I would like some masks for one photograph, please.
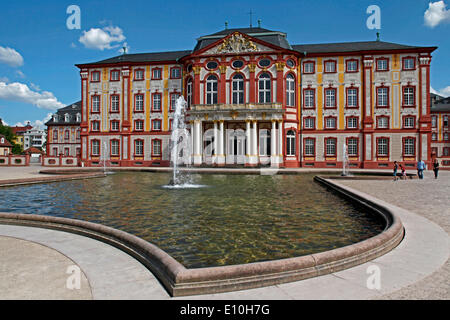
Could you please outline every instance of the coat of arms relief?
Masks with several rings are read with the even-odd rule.
[[[232,36],[225,40],[221,45],[216,48],[215,53],[232,53],[251,52],[255,52],[260,51],[258,47],[251,41],[240,34],[233,34]]]

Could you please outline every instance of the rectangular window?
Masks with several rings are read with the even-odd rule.
[[[92,71],[91,77],[91,81],[94,82],[99,82],[100,80],[100,72],[98,71],[94,71],[93,73]]]
[[[152,156],[161,156],[161,140],[152,140]]]
[[[356,117],[348,117],[347,120],[347,128],[350,129],[357,129],[358,127],[358,118]]]
[[[306,74],[311,74],[315,73],[315,63],[313,62],[305,62],[303,65],[303,73]]]
[[[111,112],[119,112],[120,99],[119,95],[111,95]]]
[[[404,156],[415,156],[415,139],[413,138],[404,138],[404,142],[403,147]]]
[[[140,80],[144,80],[144,70],[140,69],[136,69],[138,70],[135,70],[135,80],[139,81]]]
[[[155,131],[161,131],[161,120],[152,120],[152,130]]]
[[[376,70],[379,71],[388,71],[388,66],[389,60],[385,58],[381,58],[376,60]]]
[[[325,108],[336,108],[336,89],[332,88],[334,89],[325,89],[325,99],[326,103],[325,104]]]
[[[153,97],[152,111],[157,112],[161,112],[161,94],[159,93],[155,93],[154,92]]]
[[[111,131],[119,131],[119,128],[120,122],[115,120],[116,121],[111,121]]]
[[[315,156],[315,139],[310,138],[306,138],[305,140],[305,144],[304,148],[305,156]]]
[[[176,102],[180,96],[180,94],[178,93],[172,93],[170,96],[171,99],[170,104],[170,111],[174,111],[176,106]]]
[[[112,70],[114,71],[111,71],[110,81],[119,81],[120,79],[120,71],[116,70]]]
[[[388,100],[389,102],[388,92],[388,88],[386,87],[379,87],[381,88],[377,88],[377,107],[388,107],[389,105]]]
[[[443,138],[444,141],[448,141],[449,139],[449,134],[448,133],[444,133]]]
[[[305,89],[304,92],[304,108],[314,108],[315,106],[315,90],[313,89]]]
[[[70,149],[68,148],[64,148],[64,156],[69,156],[70,154]]]
[[[432,127],[435,128],[436,128],[437,124],[437,117],[436,116],[432,116]]]
[[[119,140],[112,140],[111,143],[111,156],[119,156]]]
[[[100,131],[100,122],[98,121],[92,121],[91,124],[91,130],[94,131]]]
[[[144,95],[142,94],[136,94],[135,97],[135,111],[138,112],[143,112],[144,110]]]
[[[449,122],[448,121],[448,116],[443,116],[443,125],[444,127],[448,127]]]
[[[100,141],[98,140],[92,140],[92,150],[91,148],[92,154],[93,156],[97,156],[100,155]]]
[[[171,71],[171,78],[173,79],[177,79],[181,78],[181,73],[180,68],[176,67],[177,68],[172,68]]]
[[[347,107],[351,108],[355,108],[358,107],[358,89],[356,88],[348,88],[347,91]]]
[[[349,60],[347,61],[346,62],[346,72],[358,72],[358,60]]]
[[[380,156],[388,156],[389,154],[389,139],[387,138],[378,138],[377,141],[377,155]]]
[[[404,117],[404,128],[414,128],[415,126],[415,117]]]
[[[389,127],[389,118],[387,117],[383,117],[379,116],[381,117],[377,117],[377,128],[380,129],[388,129]]]
[[[308,118],[304,118],[304,128],[307,129],[315,129],[315,118],[309,117]]]
[[[336,71],[336,61],[325,61],[325,71],[323,72],[328,73],[335,73]]]
[[[403,58],[403,70],[414,70],[415,68],[415,59],[413,58]]]
[[[437,139],[437,134],[436,133],[432,133],[431,139],[433,140],[431,141],[436,141]]]
[[[158,80],[162,79],[162,75],[161,70],[162,69],[156,68],[152,70],[152,79],[157,80]]]
[[[415,105],[415,88],[413,87],[407,87],[403,88],[403,106],[405,106],[410,107]]]
[[[142,140],[135,140],[135,156],[143,156],[144,152],[143,147],[144,149],[144,141]]]
[[[325,118],[325,128],[328,129],[335,129],[336,127],[336,118],[334,117],[329,117]]]
[[[336,156],[336,139],[332,138],[328,138],[327,140],[326,138],[326,156]]]
[[[100,96],[98,95],[93,95],[91,101],[91,108],[92,113],[99,113],[100,111]]]
[[[53,156],[58,156],[58,149],[59,148],[55,147],[53,149]]]
[[[444,147],[443,150],[443,156],[450,156],[450,148],[448,147]]]
[[[142,120],[135,120],[135,131],[143,131],[144,127],[144,121]]]
[[[349,156],[357,156],[358,154],[358,138],[348,138],[347,143],[347,151]]]

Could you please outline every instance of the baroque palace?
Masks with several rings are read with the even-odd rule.
[[[182,94],[187,102],[186,122],[191,134],[193,165],[226,166],[230,165],[333,168],[342,166],[345,144],[351,168],[389,168],[395,159],[412,168],[421,157],[429,166],[437,148],[432,145],[432,124],[430,89],[430,73],[431,53],[437,48],[405,45],[378,41],[292,45],[288,42],[286,33],[259,28],[228,29],[198,38],[194,50],[170,52],[126,54],[93,63],[77,64],[81,77],[81,102],[62,109],[48,123],[48,155],[63,155],[79,156],[80,164],[87,166],[101,166],[106,159],[108,166],[170,166],[170,137],[176,100]],[[68,127],[63,126],[66,119]]]

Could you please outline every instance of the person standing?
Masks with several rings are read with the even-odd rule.
[[[433,169],[435,177],[436,180],[438,178],[439,166],[439,162],[437,158],[436,157],[433,163]]]
[[[419,179],[423,179],[423,172],[425,169],[425,165],[424,161],[421,160],[423,159],[419,159],[419,162],[417,163],[417,167]]]
[[[398,166],[397,161],[394,161],[394,166],[393,171],[394,181],[397,181],[398,180],[397,176]]]
[[[401,164],[400,163],[401,175],[401,179],[406,180],[406,171],[405,167]]]

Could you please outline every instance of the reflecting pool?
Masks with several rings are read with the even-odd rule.
[[[193,175],[192,180],[195,184],[206,186],[201,188],[175,189],[163,188],[171,178],[171,173],[140,173],[118,173],[101,178],[6,188],[1,189],[0,202],[0,212],[30,213],[78,219],[106,225],[134,234],[158,246],[188,268],[238,264],[294,257],[334,249],[367,239],[381,232],[385,228],[384,221],[332,193],[313,181],[313,174],[264,176],[256,175]]]

